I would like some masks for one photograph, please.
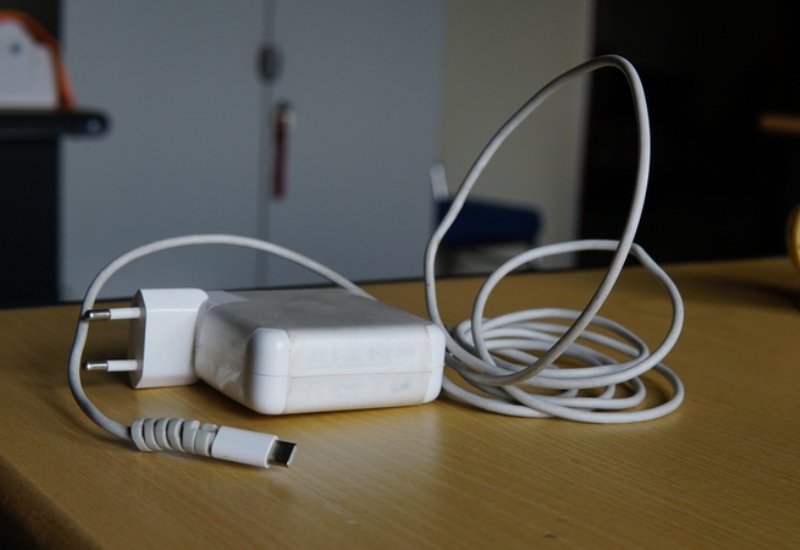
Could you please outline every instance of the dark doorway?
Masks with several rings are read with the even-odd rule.
[[[792,27],[798,20],[800,5],[790,1],[741,2],[670,0],[599,0],[597,4],[596,54],[616,53],[629,59],[639,70],[648,99],[653,137],[653,152],[649,192],[642,223],[636,240],[659,262],[707,260],[784,254],[784,228],[789,211],[800,199],[800,136],[772,135],[758,129],[761,115],[772,112],[800,114],[800,40]],[[594,74],[585,172],[581,234],[583,237],[619,237],[632,191],[635,162],[635,131],[630,95],[623,76],[607,69]],[[580,262],[590,266],[600,260],[586,255]]]

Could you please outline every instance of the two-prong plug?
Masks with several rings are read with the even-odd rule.
[[[83,317],[89,321],[131,320],[128,359],[88,362],[83,365],[87,370],[128,371],[134,388],[145,388],[193,384],[199,379],[195,376],[193,357],[195,330],[198,312],[209,296],[203,290],[195,289],[146,289],[137,291],[130,308],[93,309],[86,312]]]

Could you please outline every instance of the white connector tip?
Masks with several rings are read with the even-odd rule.
[[[257,432],[222,426],[218,430],[211,449],[211,457],[261,467],[267,467],[271,464],[275,464],[288,467],[292,462],[296,444],[279,440],[276,436]]]

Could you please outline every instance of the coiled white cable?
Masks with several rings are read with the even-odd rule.
[[[452,205],[431,238],[425,253],[426,300],[431,321],[445,328],[438,310],[434,265],[439,244],[460,211],[471,189],[494,153],[515,128],[553,92],[568,81],[603,67],[616,67],[626,75],[632,89],[639,136],[636,184],[625,228],[619,241],[595,240],[578,241],[535,248],[507,261],[486,280],[475,302],[471,319],[460,324],[450,335],[446,329],[447,363],[480,392],[472,392],[445,378],[442,389],[454,399],[501,414],[531,417],[555,416],[576,421],[609,423],[645,421],[662,416],[678,408],[685,392],[679,378],[660,362],[677,341],[683,322],[683,304],[677,288],[662,269],[633,241],[643,207],[649,170],[650,140],[646,102],[639,77],[630,62],[617,56],[604,56],[583,64],[558,77],[536,94],[502,127],[479,156],[454,197]],[[357,295],[372,297],[334,271],[298,253],[258,239],[228,235],[190,235],[153,242],[123,254],[99,272],[86,291],[68,365],[69,384],[76,401],[87,416],[104,429],[120,438],[133,440],[140,450],[176,450],[260,465],[272,459],[288,465],[294,445],[276,440],[273,436],[179,419],[137,419],[131,427],[114,421],[99,411],[85,394],[79,375],[89,327],[87,312],[91,311],[101,290],[109,278],[128,263],[155,252],[187,246],[215,244],[244,247],[274,254],[304,266]],[[586,308],[580,312],[557,308],[521,311],[486,321],[483,316],[484,307],[494,287],[507,273],[528,262],[549,256],[587,250],[614,251],[610,267]],[[664,340],[652,353],[637,336],[618,324],[597,315],[631,253],[662,283],[673,304],[672,324]],[[645,410],[627,410],[643,403],[646,388],[638,377],[651,369],[666,378],[674,390],[669,401]],[[600,345],[631,358],[627,361],[617,362],[586,344]],[[559,368],[555,363],[563,356],[586,363],[585,368]],[[617,398],[616,386],[628,383],[633,394]],[[588,328],[593,326],[612,332],[619,341]],[[578,392],[600,387],[600,395],[588,396]],[[538,389],[561,391],[556,396],[532,392]],[[571,326],[546,321],[571,320]]]
[[[603,56],[582,64],[553,80],[538,92],[509,119],[483,150],[454,196],[452,204],[428,244],[425,261],[426,296],[430,318],[441,327],[446,328],[438,310],[435,273],[435,259],[441,240],[453,223],[479,176],[503,141],[550,95],[567,82],[603,67],[616,67],[626,76],[632,92],[638,133],[638,163],[633,197],[620,241],[591,240],[571,242],[535,248],[511,259],[495,271],[485,283],[474,305],[472,318],[447,335],[447,363],[478,391],[467,390],[446,378],[442,389],[454,399],[501,414],[531,417],[555,416],[576,421],[602,423],[638,422],[660,417],[676,409],[684,399],[684,388],[679,378],[660,362],[676,343],[683,324],[683,303],[677,288],[664,271],[633,241],[643,208],[649,174],[650,152],[650,134],[646,100],[640,79],[631,63],[618,56]],[[492,290],[503,277],[524,263],[549,256],[587,250],[614,251],[610,266],[587,306],[581,312],[562,309],[528,310],[490,320],[483,320],[484,307]],[[666,289],[673,306],[672,324],[664,340],[652,354],[640,339],[619,325],[597,316],[631,253]],[[648,409],[619,411],[639,405],[645,398],[645,387],[638,377],[650,369],[662,375],[672,386],[673,394],[666,402]],[[629,361],[619,362],[576,341],[580,340],[608,347],[629,357]],[[555,362],[563,357],[579,360],[588,366],[581,368],[559,368]],[[623,398],[616,397],[616,385],[628,383],[634,394]],[[615,340],[588,329],[592,325],[609,330],[622,340]],[[561,390],[557,395],[536,394],[532,389]],[[599,396],[581,395],[578,391],[600,388]],[[571,320],[571,326],[542,322],[548,320]]]

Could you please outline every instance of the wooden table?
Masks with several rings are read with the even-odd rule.
[[[259,469],[205,459],[139,452],[95,427],[75,406],[66,383],[66,362],[77,312],[76,306],[0,311],[0,487],[6,540],[52,547],[93,548],[251,547],[472,548],[557,547],[682,548],[687,547],[800,548],[800,278],[786,258],[669,267],[687,302],[687,322],[681,340],[667,361],[687,385],[687,400],[675,414],[640,425],[594,426],[555,420],[512,419],[474,410],[442,398],[422,407],[267,418],[251,412],[204,385],[135,391],[117,374],[85,373],[88,395],[110,416],[129,423],[136,416],[180,416],[270,432],[300,443],[292,468]],[[582,307],[599,278],[596,271],[515,276],[503,283],[490,303],[490,314],[533,306]],[[668,304],[657,284],[638,268],[628,270],[602,313],[629,326],[655,345],[667,327]],[[467,316],[479,279],[456,279],[441,283],[442,310],[449,323]],[[421,283],[369,285],[368,290],[385,301],[424,315]],[[121,357],[127,344],[124,323],[93,327],[90,355],[98,358]],[[656,397],[661,386],[652,378]]]

